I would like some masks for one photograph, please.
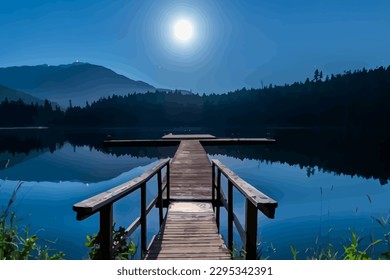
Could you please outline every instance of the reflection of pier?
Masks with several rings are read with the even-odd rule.
[[[128,237],[140,226],[141,230],[140,237],[141,256],[145,259],[230,259],[233,248],[233,223],[237,230],[243,242],[247,259],[255,259],[257,243],[257,215],[259,210],[268,217],[273,219],[277,203],[240,178],[216,159],[210,162],[202,145],[215,145],[239,143],[244,144],[254,144],[273,143],[273,139],[219,139],[211,135],[168,135],[159,140],[116,140],[106,141],[105,145],[111,146],[174,145],[180,144],[178,149],[172,161],[168,159],[162,160],[151,169],[139,177],[117,187],[78,203],[73,206],[79,220],[84,219],[100,211],[100,234],[103,240],[101,247],[103,258],[110,259],[114,249],[112,245],[113,203],[127,195],[139,189],[141,193],[141,203],[140,216],[127,229]],[[241,224],[233,210],[233,186],[246,198],[245,229]],[[159,208],[160,231],[152,238],[148,247],[147,232],[147,216],[154,206]],[[220,222],[220,206],[226,207],[227,212],[228,233],[227,247],[219,232]],[[146,191],[146,183],[157,174],[157,182],[158,194],[147,206]],[[223,174],[227,179],[227,195],[221,186],[221,178]],[[161,178],[164,170],[165,176]]]

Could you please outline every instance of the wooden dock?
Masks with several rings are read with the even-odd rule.
[[[166,221],[151,245],[144,259],[154,260],[155,259],[203,259],[226,260],[231,259],[231,255],[218,231],[213,210],[211,203],[191,202],[174,202],[169,205]]]
[[[145,259],[230,259],[231,256],[217,228],[212,205],[212,175],[211,164],[204,149],[198,140],[182,140],[180,145],[171,163],[170,184],[170,199],[174,202],[169,205],[166,220],[146,256]]]
[[[171,199],[176,200],[209,201],[212,199],[212,190],[211,186],[212,182],[212,176],[211,164],[204,149],[198,140],[182,140],[171,163],[170,182]]]
[[[109,147],[130,147],[149,146],[158,147],[171,146],[175,146],[180,144],[182,140],[198,140],[202,146],[220,145],[251,145],[272,144],[276,143],[275,139],[265,138],[221,138],[211,137],[206,134],[204,139],[202,135],[194,135],[188,136],[184,139],[180,139],[173,135],[167,135],[160,139],[134,140],[107,140],[103,142],[104,146]]]
[[[202,145],[202,141],[219,141],[216,137],[209,135],[168,135],[160,141],[176,141],[181,138],[178,149],[172,161],[163,160],[150,170],[134,180],[100,194],[74,205],[79,221],[100,211],[100,233],[107,242],[101,245],[106,260],[112,257],[113,246],[109,243],[112,239],[113,203],[136,190],[141,188],[141,203],[140,216],[127,229],[129,237],[140,225],[141,229],[141,255],[143,259],[209,259],[222,260],[231,259],[231,252],[233,248],[233,224],[235,224],[244,245],[248,260],[256,258],[257,232],[257,215],[258,209],[270,218],[274,217],[276,202],[247,183],[218,161],[210,161]],[[233,211],[233,187],[237,188],[246,198],[246,214],[245,229],[241,224]],[[160,230],[147,246],[147,216],[153,207],[159,207]],[[157,173],[158,195],[146,206],[146,182]],[[227,246],[219,231],[220,215],[220,206],[227,208],[228,216],[228,237]],[[222,174],[228,179],[228,195],[223,192],[221,186],[221,178]],[[248,139],[248,142],[263,142],[258,139]],[[165,167],[166,174],[162,179],[162,171]],[[164,205],[168,207],[164,216],[163,209]],[[230,142],[228,138],[221,142]],[[119,142],[111,141],[114,145]],[[270,138],[265,142],[272,142]]]

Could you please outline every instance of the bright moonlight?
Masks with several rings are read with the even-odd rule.
[[[180,19],[182,20],[177,21],[174,26],[174,34],[176,39],[183,42],[189,41],[192,38],[193,34],[193,26],[191,22],[187,20],[183,19]]]

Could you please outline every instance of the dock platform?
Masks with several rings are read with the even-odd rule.
[[[175,135],[169,134],[158,140],[114,140],[106,141],[104,145],[113,146],[153,145],[157,143],[163,145],[179,144],[178,148],[172,160],[168,159],[160,161],[157,165],[141,176],[117,187],[78,203],[73,208],[77,213],[77,217],[80,221],[100,211],[100,231],[105,242],[102,246],[103,253],[105,259],[110,259],[113,253],[112,239],[113,211],[113,203],[136,190],[141,188],[141,215],[128,227],[127,232],[129,236],[140,226],[141,230],[141,255],[143,259],[152,260],[166,259],[170,260],[187,259],[227,260],[232,258],[233,242],[233,224],[235,224],[244,245],[247,260],[256,258],[257,216],[258,209],[269,218],[273,218],[278,203],[273,200],[240,178],[220,162],[216,160],[210,161],[202,145],[209,143],[211,145],[244,142],[251,144],[274,143],[273,139],[262,138],[250,139],[219,139],[212,135]],[[160,228],[147,247],[147,223],[146,217],[153,207],[159,207]],[[246,199],[245,227],[242,226],[233,210],[233,187],[237,188]],[[146,183],[157,173],[158,195],[146,206]],[[220,211],[221,206],[226,208],[228,215],[228,239],[226,244],[219,231]],[[228,194],[223,193],[221,186],[221,176],[226,176],[228,183]],[[162,178],[162,169],[166,170],[165,179]],[[164,216],[163,209],[165,205],[167,209]]]

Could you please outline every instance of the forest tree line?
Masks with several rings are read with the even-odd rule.
[[[390,68],[380,67],[372,70],[361,69],[357,71],[323,77],[322,72],[316,71],[313,79],[308,79],[304,82],[297,82],[291,85],[277,86],[270,85],[260,89],[249,89],[245,88],[224,94],[199,95],[195,94],[182,94],[178,92],[150,92],[143,94],[131,94],[124,96],[114,95],[88,104],[84,107],[70,106],[64,111],[57,106],[52,106],[47,99],[43,105],[33,104],[25,104],[21,101],[11,102],[7,100],[0,103],[0,126],[65,126],[112,127],[172,127],[195,126],[208,128],[229,127],[283,126],[316,127],[370,128],[376,130],[382,130],[390,127],[390,115],[387,108],[390,103]]]

